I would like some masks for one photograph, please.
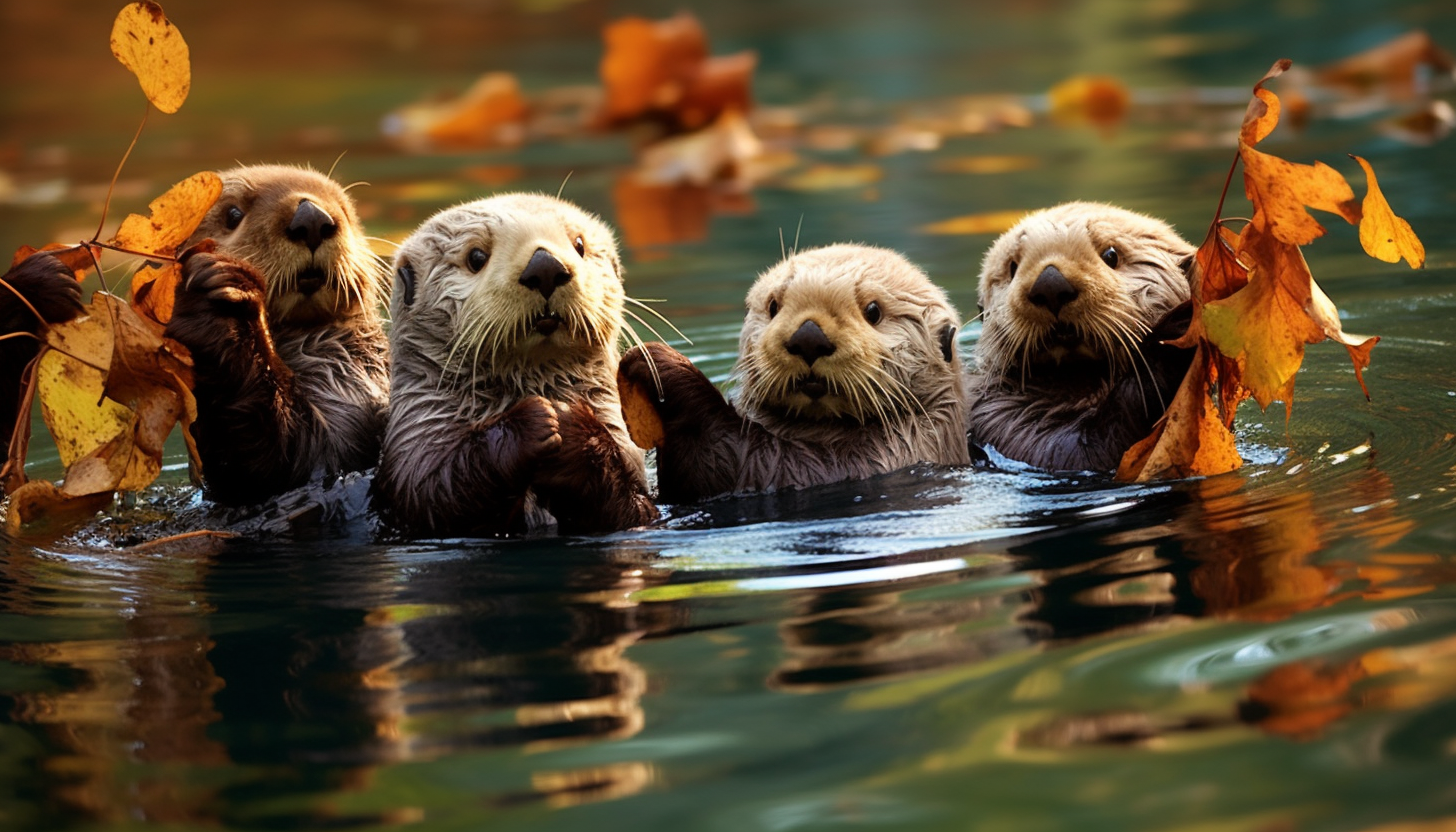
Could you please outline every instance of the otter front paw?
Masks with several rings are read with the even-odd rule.
[[[480,427],[480,435],[501,478],[507,484],[524,488],[529,483],[532,473],[544,460],[557,454],[563,444],[557,411],[551,402],[540,396],[532,396],[519,401],[498,418]]]
[[[0,287],[0,327],[4,332],[23,331],[35,331],[39,323],[30,309],[15,294],[22,296],[48,324],[62,323],[78,316],[84,311],[81,286],[72,271],[56,257],[46,252],[36,252],[1,277],[13,289],[13,293]]]
[[[175,315],[209,314],[243,318],[262,316],[265,299],[265,280],[253,267],[242,261],[205,252],[196,252],[183,258],[183,280],[178,284]]]
[[[722,397],[709,379],[685,356],[665,344],[658,342],[651,342],[629,349],[619,364],[619,377],[643,390],[662,418],[669,419],[691,414],[706,402],[715,402],[721,407],[724,403]]]

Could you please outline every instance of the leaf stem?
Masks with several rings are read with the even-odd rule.
[[[120,173],[136,144],[146,123],[151,110],[150,101],[144,103],[144,113],[136,132],[114,173],[101,211],[101,218],[93,238],[92,242],[98,241],[102,232],[115,186]]]

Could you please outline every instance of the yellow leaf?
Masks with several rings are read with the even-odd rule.
[[[166,192],[149,203],[150,216],[130,215],[124,220],[111,243],[122,248],[144,253],[173,257],[177,248],[193,234],[221,193],[222,181],[216,173],[206,170],[174,185]]]
[[[1039,163],[1038,158],[1033,156],[1016,156],[1012,155],[998,156],[972,156],[946,159],[936,165],[937,170],[948,172],[974,174],[992,174],[1028,170],[1037,167]]]
[[[1353,156],[1365,171],[1367,179],[1367,193],[1363,201],[1359,232],[1362,247],[1371,256],[1386,262],[1397,262],[1403,257],[1414,268],[1422,268],[1425,260],[1424,246],[1406,220],[1394,214],[1380,189],[1371,165],[1363,157]]]
[[[921,226],[917,230],[922,233],[944,235],[1000,234],[1015,226],[1029,212],[1022,210],[1006,210],[961,216]]]
[[[116,58],[137,77],[148,100],[162,112],[175,113],[184,102],[190,89],[190,64],[189,49],[179,30],[169,21],[158,3],[145,0],[126,5],[116,16],[110,39],[111,49]]]

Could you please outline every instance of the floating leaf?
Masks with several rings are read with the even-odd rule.
[[[73,496],[64,493],[50,481],[37,480],[25,483],[10,494],[6,520],[7,530],[13,537],[61,534],[68,528],[84,522],[111,502],[112,495],[108,493]]]
[[[974,174],[994,174],[1035,169],[1041,161],[1035,156],[972,156],[946,159],[936,163],[936,170],[947,172]]]
[[[116,58],[137,77],[144,93],[150,102],[164,113],[174,113],[181,107],[190,90],[190,60],[188,47],[179,30],[169,21],[158,3],[143,0],[126,5],[116,16],[110,39],[111,49]]]
[[[665,122],[675,131],[694,130],[715,120],[729,110],[748,111],[751,107],[751,80],[757,57],[749,52],[710,58],[706,36],[696,18],[685,12],[657,22],[634,16],[613,22],[604,29],[605,51],[599,69],[605,93],[601,119],[608,124],[622,124],[649,117]]]
[[[918,229],[921,233],[945,235],[1001,234],[1015,226],[1028,212],[1024,210],[1003,210],[962,216],[924,225]]]
[[[1124,85],[1116,79],[1107,76],[1079,75],[1064,80],[1052,88],[1048,95],[1051,114],[1057,120],[1066,123],[1087,123],[1104,128],[1114,126],[1125,117],[1130,103],[1130,95]]]
[[[1316,76],[1322,83],[1346,87],[1362,93],[1378,86],[1385,86],[1398,95],[1409,94],[1417,85],[1420,78],[1419,70],[1424,67],[1449,75],[1456,69],[1456,60],[1436,44],[1427,32],[1413,31],[1319,69]]]
[[[111,243],[119,247],[133,251],[170,257],[176,253],[176,249],[193,234],[222,192],[222,182],[218,174],[206,170],[176,184],[166,192],[149,203],[150,216],[131,214],[124,220]]]
[[[788,178],[784,183],[789,189],[813,192],[859,188],[875,184],[883,178],[884,172],[878,165],[868,164],[858,164],[840,165],[821,163],[812,166]]]
[[[707,185],[715,181],[738,178],[747,164],[762,154],[762,144],[755,135],[742,113],[732,109],[724,113],[710,126],[692,133],[673,137],[654,143],[643,150],[635,176],[640,184],[661,186],[682,184]]]
[[[1363,157],[1353,156],[1365,171],[1367,182],[1367,193],[1362,204],[1362,217],[1359,224],[1360,241],[1365,251],[1371,256],[1387,262],[1397,262],[1403,257],[1413,269],[1423,267],[1425,259],[1424,247],[1408,222],[1394,214],[1380,189],[1372,167]]]

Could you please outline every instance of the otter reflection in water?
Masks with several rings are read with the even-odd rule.
[[[545,752],[571,744],[634,736],[643,726],[644,671],[624,654],[642,636],[667,624],[652,617],[673,614],[669,606],[639,607],[629,595],[657,579],[640,558],[615,555],[607,546],[568,552],[521,542],[509,550],[311,552],[274,546],[266,553],[242,545],[229,547],[225,557],[192,561],[119,555],[114,569],[96,557],[77,558],[74,568],[12,557],[3,597],[4,612],[32,616],[77,637],[52,643],[0,642],[4,658],[42,673],[47,683],[0,691],[8,701],[3,718],[31,735],[38,750],[26,782],[31,812],[50,826],[66,821],[146,820],[255,826],[381,823],[418,819],[429,806],[399,805],[356,813],[339,808],[341,794],[375,790],[376,774],[394,765],[495,748]],[[552,765],[542,753],[529,782],[481,796],[504,805],[536,800],[558,806],[631,794],[653,781],[653,766],[633,759],[586,767]],[[79,607],[84,602],[114,610],[99,624]]]

